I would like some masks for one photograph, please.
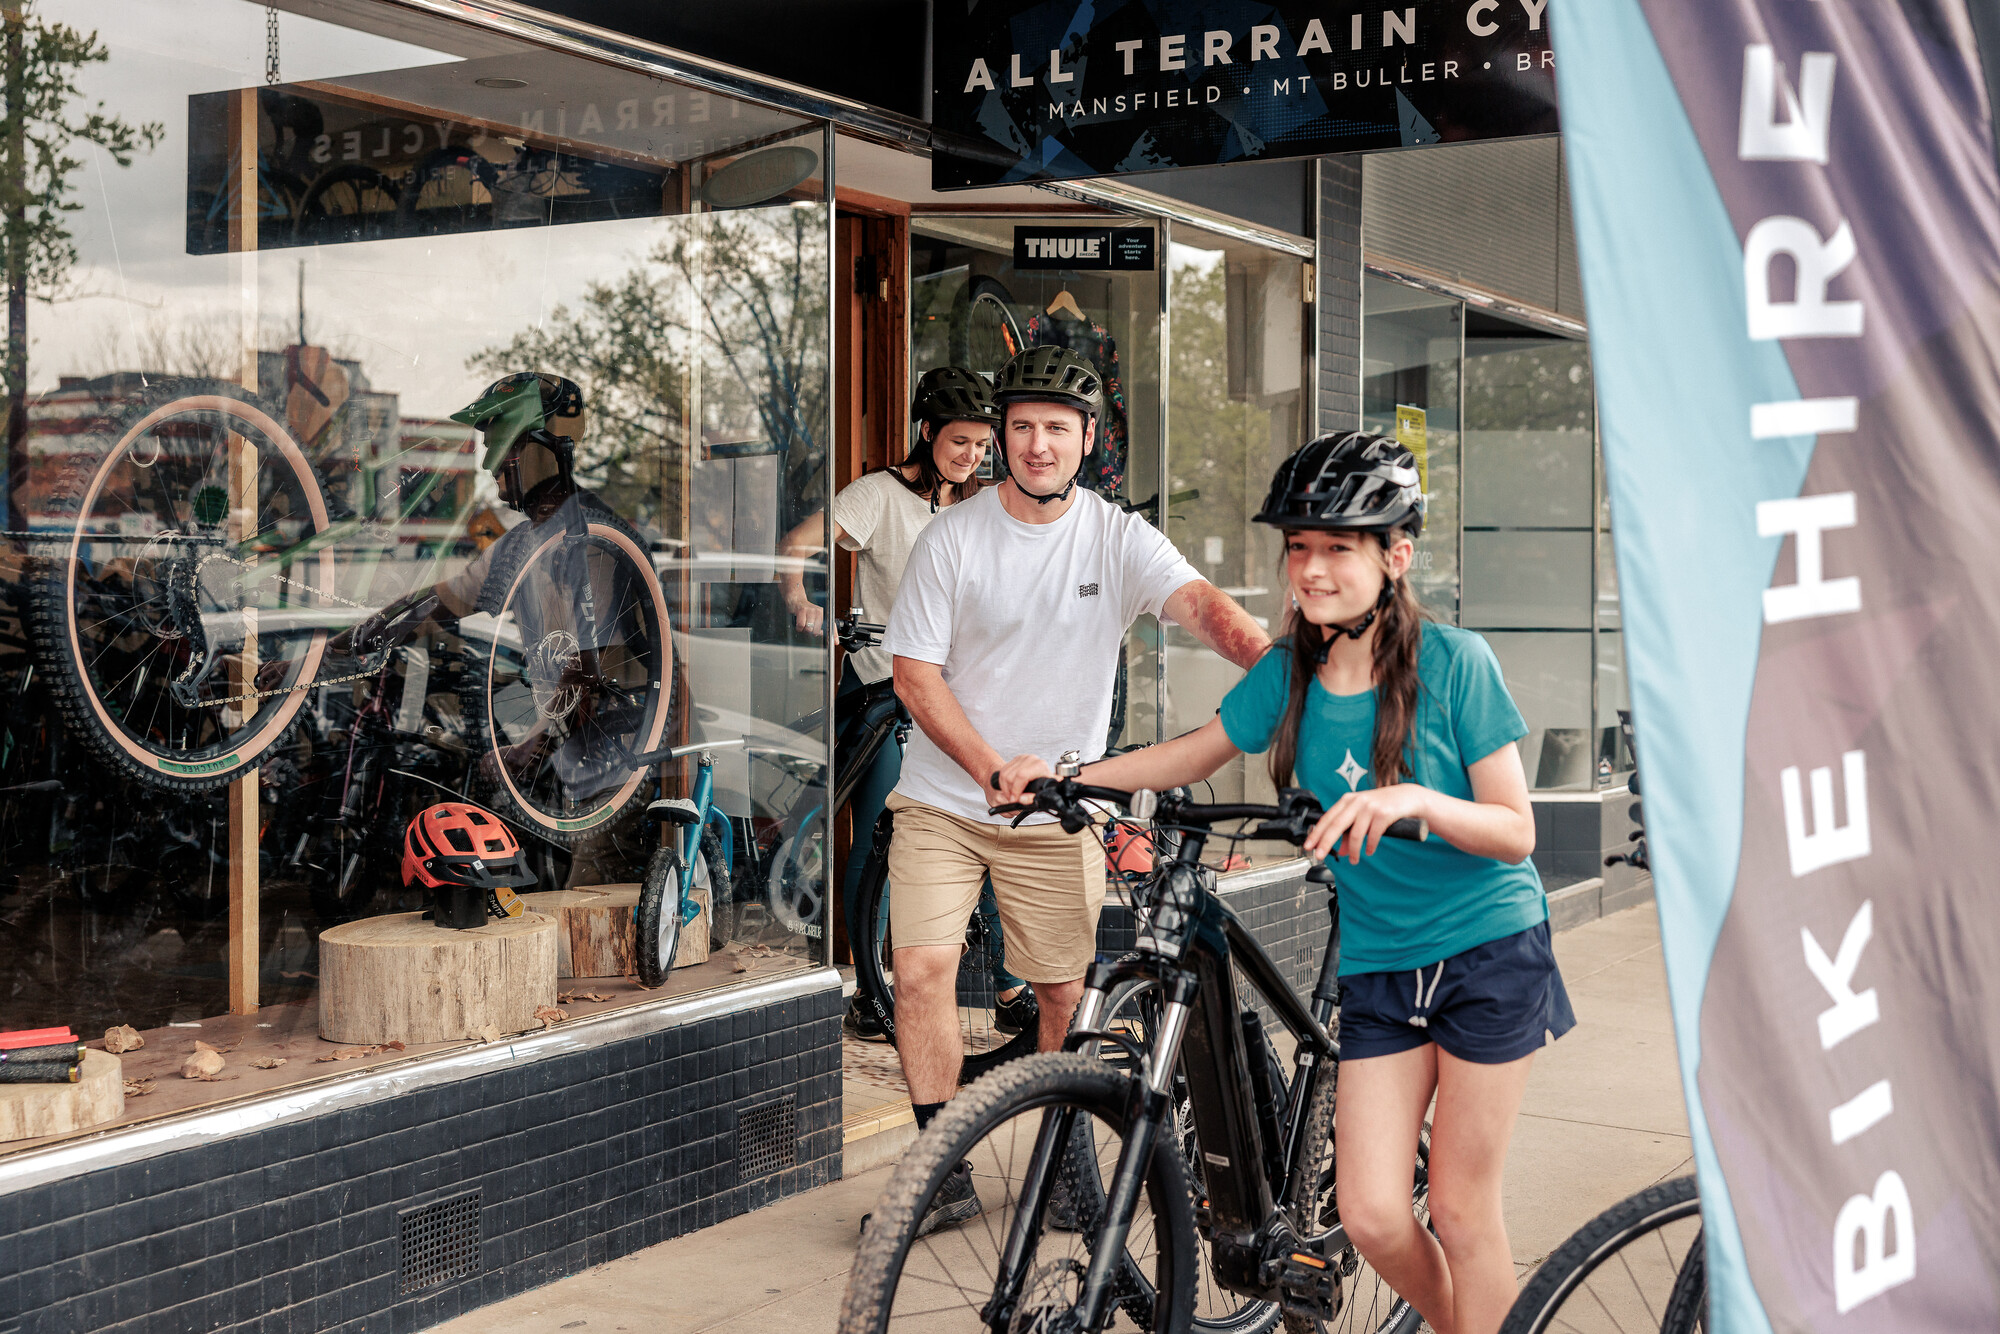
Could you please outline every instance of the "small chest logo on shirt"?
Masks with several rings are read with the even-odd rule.
[[[1078,598],[1096,597],[1100,592],[1100,585],[1095,582],[1079,584],[1077,592]]]
[[[1368,771],[1355,760],[1350,749],[1346,754],[1343,764],[1335,771],[1348,782],[1351,791],[1358,790],[1358,784]]]

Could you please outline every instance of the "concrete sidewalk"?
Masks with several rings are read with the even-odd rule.
[[[1578,1028],[1538,1058],[1509,1153],[1506,1207],[1515,1260],[1524,1273],[1597,1211],[1647,1184],[1692,1170],[1654,910],[1649,903],[1559,934],[1554,943],[1578,1017]],[[806,1334],[833,1330],[862,1214],[872,1209],[891,1168],[884,1166],[482,1309],[439,1328],[454,1334],[532,1334],[561,1330],[671,1334],[776,1330]]]

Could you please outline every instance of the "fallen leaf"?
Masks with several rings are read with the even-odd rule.
[[[223,1056],[203,1043],[196,1043],[197,1049],[188,1056],[181,1067],[182,1077],[189,1079],[211,1079],[223,1070],[225,1063]]]
[[[495,1024],[487,1023],[471,1036],[471,1040],[487,1043],[497,1042],[501,1036]]]
[[[314,1058],[317,1063],[359,1059],[381,1052],[384,1048],[380,1046],[351,1046],[341,1048],[331,1053]],[[397,1043],[396,1048],[400,1050],[403,1044]]]
[[[554,1006],[539,1006],[534,1012],[534,1018],[540,1021],[545,1031],[552,1028],[558,1022],[565,1021],[568,1017],[566,1012]]]
[[[128,1079],[123,1081],[125,1096],[130,1097],[144,1096],[154,1091],[152,1079],[149,1077],[140,1079]]]
[[[279,1057],[263,1057],[252,1060],[250,1063],[253,1068],[264,1070],[274,1069],[287,1063],[287,1058]]]
[[[380,1045],[374,1050],[381,1051],[402,1051],[406,1049],[406,1044],[399,1040],[393,1040]]]
[[[134,1027],[127,1025],[118,1025],[107,1029],[103,1039],[106,1052],[117,1054],[140,1049],[146,1045],[145,1039]]]
[[[609,995],[596,992],[560,992],[557,1000],[561,1004],[567,1004],[574,1001],[601,1002],[613,999]]]

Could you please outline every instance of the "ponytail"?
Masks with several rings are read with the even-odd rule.
[[[1404,761],[1417,712],[1423,622],[1430,617],[1410,589],[1406,576],[1392,580],[1390,596],[1379,612],[1374,627],[1372,671],[1376,697],[1376,718],[1371,759],[1377,787],[1387,787],[1405,780]],[[1317,656],[1324,631],[1305,620],[1295,604],[1284,621],[1285,645],[1274,650],[1290,654],[1287,703],[1270,748],[1268,766],[1273,785],[1281,790],[1293,783],[1309,684],[1318,671]],[[1397,538],[1408,535],[1404,528],[1379,534],[1385,568],[1389,548]]]

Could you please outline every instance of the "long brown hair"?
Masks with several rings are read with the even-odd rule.
[[[1392,593],[1374,623],[1372,670],[1376,696],[1376,717],[1371,760],[1377,788],[1403,781],[1406,750],[1417,712],[1420,685],[1419,670],[1423,623],[1430,615],[1417,600],[1404,576],[1391,581]],[[1290,654],[1288,702],[1269,749],[1269,772],[1274,785],[1282,790],[1292,784],[1309,686],[1319,667],[1316,658],[1324,632],[1305,620],[1295,604],[1282,625],[1288,643],[1271,650]],[[1409,537],[1407,528],[1378,533],[1385,573],[1389,551],[1396,539]],[[1287,544],[1293,533],[1284,533]]]
[[[932,449],[935,436],[951,423],[946,420],[935,420],[922,423],[930,428],[928,435],[921,430],[906,459],[901,464],[891,465],[895,476],[911,491],[934,504],[942,504],[942,489],[949,486],[953,494],[952,503],[968,499],[980,489],[982,484],[976,468],[962,483],[948,483],[934,460]],[[916,466],[919,476],[913,481],[902,470],[912,465]],[[989,443],[988,450],[997,448],[997,440]]]

